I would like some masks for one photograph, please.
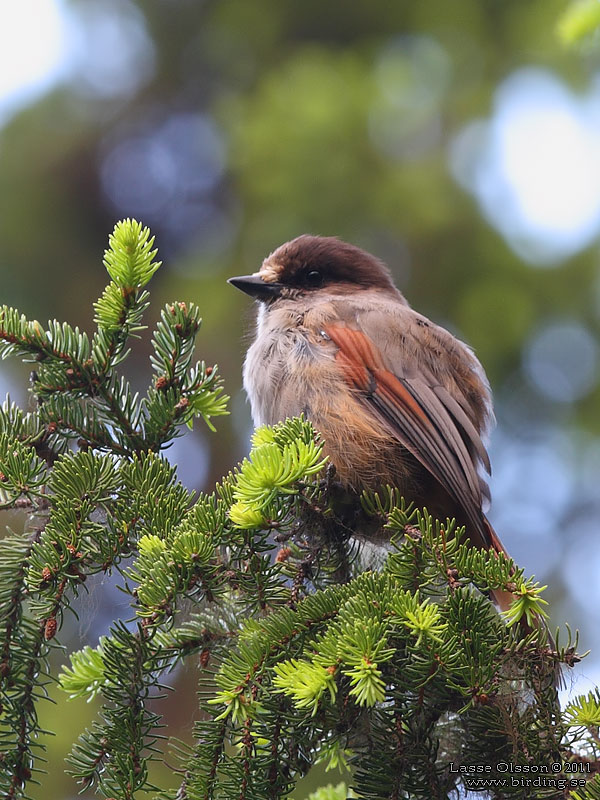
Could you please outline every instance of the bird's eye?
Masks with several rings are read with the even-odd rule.
[[[310,270],[306,275],[305,280],[307,285],[313,287],[317,287],[321,285],[323,280],[321,272],[316,270]]]

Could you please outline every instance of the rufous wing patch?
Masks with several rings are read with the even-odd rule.
[[[324,328],[326,333],[339,349],[335,357],[349,384],[360,392],[359,402],[368,406],[397,439],[431,474],[450,495],[461,505],[470,524],[470,536],[479,546],[494,547],[485,525],[481,505],[482,499],[476,467],[450,413],[431,387],[421,379],[406,381],[386,368],[380,353],[365,332],[335,322]]]
[[[325,328],[325,332],[339,348],[336,359],[343,369],[346,377],[356,388],[369,392],[372,388],[373,378],[378,392],[385,395],[387,400],[403,410],[408,410],[425,422],[429,421],[427,415],[408,390],[395,375],[385,368],[380,353],[367,336],[362,331],[339,325],[332,324]]]

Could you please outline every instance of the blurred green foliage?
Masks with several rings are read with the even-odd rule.
[[[558,20],[557,28],[557,32],[561,40],[567,45],[571,45],[578,42],[587,36],[596,32],[600,26],[600,4],[595,0],[573,0],[565,10]]]

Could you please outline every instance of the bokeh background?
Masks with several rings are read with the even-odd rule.
[[[414,306],[474,346],[494,389],[498,424],[491,437],[493,521],[514,558],[547,587],[553,625],[568,621],[582,632],[581,649],[593,649],[574,676],[575,693],[600,680],[600,411],[600,44],[564,48],[555,30],[567,0],[328,0],[21,0],[0,5],[0,256],[1,300],[40,320],[56,317],[90,330],[93,304],[106,282],[100,258],[116,219],[135,216],[153,229],[164,265],[152,283],[151,324],[166,300],[195,300],[204,312],[198,356],[220,366],[231,399],[231,417],[219,419],[217,435],[200,426],[168,451],[188,487],[206,489],[247,452],[251,421],[241,386],[241,365],[252,314],[249,301],[226,284],[226,277],[257,270],[262,258],[282,242],[303,232],[339,236],[371,250],[390,264],[398,284]],[[38,796],[75,797],[72,785],[60,779],[64,751],[95,709],[63,700],[43,713],[60,734],[48,744],[52,780]],[[96,643],[119,607],[107,578],[82,602],[80,619],[67,624],[62,640],[68,649]],[[190,669],[172,676],[180,692],[165,708],[172,732],[189,740],[193,718],[194,674]],[[8,361],[0,365],[0,392],[28,404],[26,369]],[[141,341],[129,370],[141,389],[148,378],[148,342]]]

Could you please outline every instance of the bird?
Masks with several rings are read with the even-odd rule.
[[[388,484],[398,488],[401,494],[439,519],[453,518],[465,527],[471,546],[509,555],[485,514],[490,492],[483,474],[492,472],[484,442],[494,418],[489,384],[483,369],[472,349],[449,332],[412,308],[394,283],[387,264],[361,248],[335,237],[303,234],[273,250],[254,274],[229,278],[229,283],[258,301],[256,333],[245,358],[243,380],[255,426],[270,425],[303,414],[323,437],[325,451],[334,467],[337,481],[354,493]],[[510,591],[494,590],[491,595],[501,610],[507,610],[514,598]]]

